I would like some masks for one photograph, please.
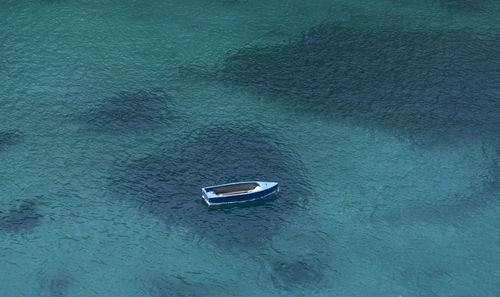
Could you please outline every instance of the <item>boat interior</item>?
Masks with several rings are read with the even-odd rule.
[[[232,185],[214,188],[212,191],[218,196],[230,195],[246,193],[254,190],[258,190],[262,188],[256,183],[247,183],[249,184],[244,184]]]

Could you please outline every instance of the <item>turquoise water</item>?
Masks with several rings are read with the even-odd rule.
[[[83,1],[61,0],[15,1],[0,1],[0,296],[500,296],[500,257],[500,2],[491,0],[353,1],[169,1]],[[278,180],[283,190],[276,197],[251,204],[210,208],[201,199],[200,187],[239,180]]]

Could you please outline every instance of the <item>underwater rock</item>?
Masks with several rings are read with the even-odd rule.
[[[36,207],[34,202],[30,200],[21,201],[20,205],[12,206],[8,213],[4,213],[0,212],[0,231],[4,231],[16,233],[31,232],[33,228],[38,227],[41,223],[41,215],[36,211]]]
[[[417,145],[456,140],[457,136],[484,137],[494,138],[500,135],[500,99],[498,95],[500,55],[499,36],[480,36],[470,30],[445,30],[397,31],[388,29],[358,28],[332,24],[325,24],[316,27],[286,44],[266,47],[245,47],[227,56],[215,73],[215,78],[229,86],[234,86],[262,94],[269,98],[297,110],[323,117],[341,119],[354,124],[386,131],[412,139]]]
[[[57,297],[64,297],[69,296],[69,290],[74,283],[74,278],[72,274],[66,271],[57,269],[58,270],[46,271],[56,267],[49,265],[43,266],[43,271],[39,272],[37,276],[40,287],[40,296]]]
[[[220,296],[223,292],[228,293],[220,288],[215,287],[212,283],[203,283],[190,281],[180,277],[160,276],[152,281],[152,288],[151,292],[153,296],[161,297],[176,296],[187,296],[191,297],[200,296]]]
[[[311,191],[301,162],[293,152],[288,149],[273,136],[256,127],[234,126],[225,126],[202,129],[190,136],[172,152],[161,152],[146,158],[119,165],[116,169],[116,175],[111,179],[109,189],[114,197],[131,202],[144,212],[153,214],[167,223],[185,226],[198,234],[226,247],[257,244],[278,233],[287,216],[291,216],[303,207],[307,196]],[[276,196],[248,203],[208,207],[201,197],[201,187],[231,182],[252,180],[269,181],[279,181],[282,192]]]
[[[47,288],[49,292],[51,297],[63,297],[68,296],[68,291],[72,284],[73,284],[73,280],[70,278],[56,278],[48,281]]]
[[[293,261],[279,261],[273,264],[271,279],[274,286],[278,288],[290,290],[297,287],[313,287],[317,285],[322,281],[324,268],[323,268],[318,261],[307,262],[303,260]]]
[[[21,135],[18,131],[0,131],[0,151],[1,151],[8,148],[19,141],[20,140],[22,136]]]
[[[152,128],[165,123],[168,119],[169,112],[167,106],[168,95],[160,91],[144,91],[125,92],[120,93],[108,99],[103,103],[98,105],[83,116],[83,121],[85,126],[91,129],[104,130],[135,130]]]

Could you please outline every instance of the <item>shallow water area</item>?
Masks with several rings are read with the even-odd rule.
[[[471,296],[499,296],[500,271],[500,204],[500,74],[500,7],[497,1],[453,1],[449,0],[403,1],[275,1],[260,3],[248,1],[148,1],[8,0],[0,3],[0,163],[0,296]],[[279,181],[282,191],[271,199],[224,207],[208,207],[202,199],[200,187],[243,180]]]

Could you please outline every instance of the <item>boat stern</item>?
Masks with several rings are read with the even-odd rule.
[[[209,206],[211,204],[209,200],[209,196],[208,192],[206,188],[201,188],[202,193],[202,197],[206,202]]]

